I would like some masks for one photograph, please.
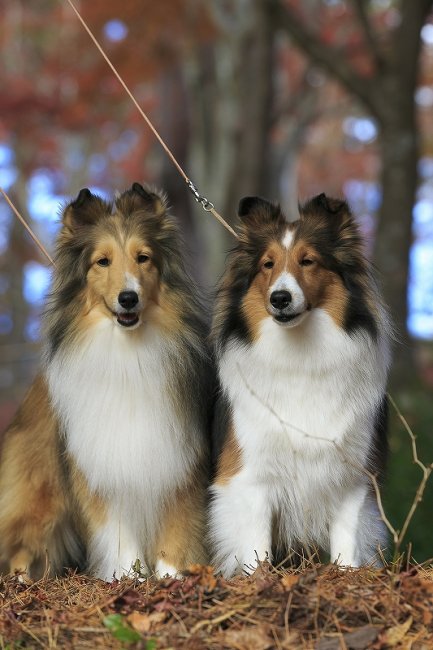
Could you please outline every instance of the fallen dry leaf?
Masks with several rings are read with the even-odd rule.
[[[150,631],[156,625],[165,621],[167,617],[167,612],[160,612],[156,611],[149,614],[137,612],[136,611],[127,616],[127,620],[132,627],[137,631],[141,633],[146,633]]]
[[[123,611],[129,610],[136,606],[142,600],[142,596],[137,590],[133,589],[127,589],[115,599],[113,603],[113,607],[118,611],[122,610]]]
[[[207,566],[194,564],[190,566],[189,571],[192,575],[197,575],[199,579],[197,584],[198,584],[208,593],[212,592],[215,588],[217,584],[217,580],[214,574],[214,568],[211,566]]]
[[[317,643],[314,650],[339,650],[343,647],[348,650],[368,650],[376,640],[379,634],[381,628],[377,626],[366,625],[359,629],[358,630],[329,638],[324,638]]]
[[[300,574],[286,573],[288,574],[284,574],[281,580],[281,584],[286,591],[290,591],[293,587],[295,585],[299,582]]]
[[[422,620],[424,625],[430,625],[433,619],[433,614],[430,610],[424,609],[423,608],[422,615]]]
[[[266,631],[262,627],[258,626],[256,627],[245,627],[240,630],[229,630],[220,635],[220,641],[222,642],[223,646],[235,650],[267,650],[274,646],[274,640],[270,638]]]
[[[371,647],[371,645],[377,638],[381,629],[381,628],[377,626],[367,625],[355,631],[343,635],[344,642],[348,650],[366,650]]]
[[[400,643],[404,638],[411,626],[414,618],[411,615],[404,623],[396,625],[388,629],[381,635],[380,639],[382,643],[390,647],[394,647]]]

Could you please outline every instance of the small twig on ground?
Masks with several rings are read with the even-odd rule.
[[[391,395],[388,392],[387,396],[396,413],[409,435],[411,440],[413,462],[419,466],[423,473],[423,477],[416,491],[414,498],[397,539],[396,548],[396,552],[398,552],[404,539],[411,521],[418,505],[422,500],[427,483],[433,470],[433,463],[426,465],[419,459],[416,441],[416,437],[406,419],[401,412]]]

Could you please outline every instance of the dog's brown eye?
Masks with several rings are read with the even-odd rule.
[[[143,254],[139,254],[137,257],[137,262],[140,264],[146,263],[150,259],[149,255]]]
[[[267,269],[269,269],[273,268],[274,264],[274,262],[270,260],[265,262],[264,261],[263,267]]]
[[[300,265],[305,266],[309,266],[313,264],[314,262],[314,260],[308,258],[304,258],[300,261]]]
[[[98,260],[97,259],[97,263],[99,266],[106,267],[110,265],[110,260],[107,258],[105,257]]]

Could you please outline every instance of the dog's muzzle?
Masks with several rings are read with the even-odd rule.
[[[285,324],[295,320],[305,312],[305,308],[299,309],[293,303],[292,294],[286,290],[276,290],[271,293],[269,299],[271,307],[270,308],[270,312],[276,322],[281,324]]]
[[[139,297],[136,291],[129,290],[124,290],[119,293],[118,298],[118,303],[122,309],[116,312],[117,322],[124,327],[131,327],[135,325],[139,322],[139,315],[135,309],[139,303]]]

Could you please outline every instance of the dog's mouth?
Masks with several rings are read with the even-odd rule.
[[[305,313],[304,311],[293,314],[286,314],[282,313],[274,316],[274,320],[275,320],[280,323],[286,323],[290,322],[294,320]]]
[[[311,304],[307,304],[303,310],[296,312],[289,312],[289,313],[282,311],[272,314],[274,321],[282,326],[289,326],[287,327],[295,326],[299,323],[302,322],[306,314],[310,312],[312,308]]]
[[[125,312],[123,313],[116,313],[117,322],[123,327],[127,328],[136,325],[139,321],[139,315],[134,312]]]

